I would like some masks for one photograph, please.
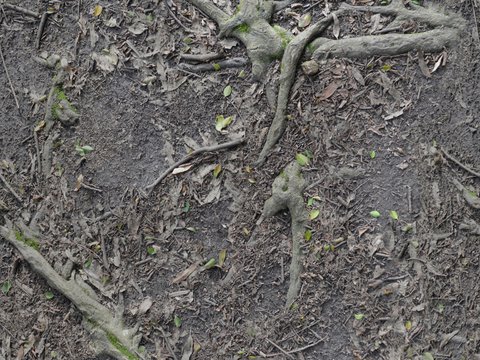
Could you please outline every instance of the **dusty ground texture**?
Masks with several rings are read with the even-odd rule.
[[[351,61],[333,58],[321,64],[319,74],[308,76],[299,71],[289,105],[290,121],[286,132],[264,167],[253,167],[273,114],[269,87],[252,81],[249,66],[197,74],[180,69],[180,55],[223,51],[226,57],[245,57],[243,48],[231,41],[218,41],[215,24],[187,3],[139,0],[117,2],[53,1],[39,50],[35,45],[39,20],[0,5],[0,45],[5,59],[0,71],[0,169],[4,179],[0,184],[0,224],[19,219],[41,232],[40,253],[60,271],[70,257],[78,274],[97,291],[102,303],[111,309],[123,294],[128,325],[139,322],[144,352],[154,359],[251,359],[267,357],[281,359],[480,359],[479,235],[461,225],[471,220],[480,223],[478,207],[479,177],[456,164],[453,159],[479,173],[480,55],[477,22],[480,10],[476,0],[452,1],[424,5],[461,14],[469,25],[458,47],[437,54],[416,54]],[[0,359],[96,359],[76,308],[31,270],[11,246],[0,240]],[[284,309],[291,252],[290,218],[283,212],[256,225],[275,176],[302,151],[312,156],[304,172],[308,185],[304,204],[311,215],[311,238],[305,241],[301,296],[288,310]],[[39,173],[35,136],[41,148],[46,138],[42,95],[47,95],[57,71],[41,65],[35,57],[57,54],[69,63],[64,93],[82,116],[70,127],[57,121],[51,131],[59,136],[52,145],[52,166],[47,179]],[[195,158],[186,172],[169,176],[147,196],[143,189],[171,164],[197,147],[226,142],[245,135],[245,145]],[[276,21],[293,30],[307,11],[316,19],[339,4],[310,1],[276,14]],[[389,19],[362,14],[341,18],[340,37],[369,33],[385,25]],[[24,0],[13,4],[43,13],[46,3]],[[221,132],[215,129],[216,115],[233,116],[233,122]],[[236,3],[220,0],[215,3],[231,13]],[[170,5],[187,32],[167,12],[166,2]],[[219,266],[209,269],[202,266],[213,258]],[[229,84],[232,90],[228,97],[223,92]],[[18,110],[11,86],[18,97]]]

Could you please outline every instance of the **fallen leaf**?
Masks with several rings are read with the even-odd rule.
[[[222,168],[221,164],[217,164],[219,165],[216,165],[213,171],[213,174],[214,178],[217,178],[222,170]]]
[[[398,213],[396,211],[392,210],[390,212],[390,217],[394,220],[398,220]]]
[[[305,13],[300,19],[298,23],[298,27],[303,29],[310,25],[312,19],[312,15],[309,13]]]
[[[100,16],[103,10],[103,7],[101,5],[97,4],[94,8],[93,15],[96,17]]]
[[[370,214],[372,217],[377,218],[381,216],[381,215],[378,211],[374,210],[375,211],[371,211]]]
[[[128,27],[128,31],[135,35],[139,35],[143,33],[148,28],[147,25],[144,24],[140,22],[137,22],[132,25]]]
[[[422,50],[418,50],[418,60],[419,66],[423,75],[428,78],[432,77],[431,76],[430,70],[429,70],[424,58],[424,55]]]
[[[231,95],[232,91],[232,87],[229,85],[228,85],[224,88],[223,93],[224,97],[229,97]]]
[[[316,219],[319,216],[320,212],[318,209],[316,209],[312,210],[309,214],[309,219],[312,220]]]
[[[398,111],[383,117],[383,119],[389,121],[387,120],[391,120],[400,116],[403,115],[403,110],[400,110]]]
[[[172,284],[176,284],[184,281],[197,269],[198,265],[198,263],[193,263],[186,269],[181,272],[172,280]]]
[[[216,123],[215,127],[217,131],[221,131],[222,130],[232,123],[233,119],[232,115],[225,118],[223,115],[217,115],[216,118]]]
[[[185,164],[181,165],[173,170],[172,173],[173,175],[183,173],[189,170],[193,167],[193,164],[189,163],[187,164]]]
[[[138,315],[142,315],[146,313],[151,307],[153,303],[152,299],[149,297],[147,297],[140,305],[138,311]]]
[[[225,261],[227,252],[226,249],[222,249],[219,253],[219,257],[218,264],[219,267],[222,267]]]
[[[297,153],[295,158],[297,162],[300,166],[304,166],[308,165],[309,161],[309,158],[303,154],[299,153]]]
[[[332,13],[333,23],[333,34],[336,39],[340,38],[339,37],[340,31],[340,27],[339,20],[335,13]]]
[[[338,87],[337,83],[335,82],[333,82],[329,84],[317,98],[321,101],[325,100],[329,98],[334,94]]]

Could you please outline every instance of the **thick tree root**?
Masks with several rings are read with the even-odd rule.
[[[122,319],[123,309],[119,309],[116,315],[112,314],[110,310],[101,304],[96,298],[94,291],[78,277],[72,274],[70,280],[66,280],[56,272],[38,251],[40,244],[32,230],[20,223],[15,226],[8,220],[5,226],[0,226],[0,235],[18,250],[33,270],[47,281],[50,286],[69,299],[81,313],[84,319],[84,325],[94,337],[93,344],[97,352],[107,354],[119,360],[135,360],[144,358],[138,352],[138,345],[141,339],[141,335],[137,334],[137,328],[129,329],[124,327]]]
[[[291,87],[292,87],[295,79],[296,71],[298,64],[306,46],[316,36],[325,30],[333,20],[334,16],[341,16],[341,10],[332,14],[306,29],[305,31],[290,41],[286,48],[282,58],[281,74],[277,102],[276,112],[268,133],[266,141],[256,162],[257,166],[263,164],[272,149],[281,137],[286,129],[287,109]]]
[[[286,308],[290,307],[294,302],[298,296],[301,286],[301,281],[300,277],[303,263],[301,245],[306,229],[306,223],[308,216],[303,199],[303,191],[305,187],[305,181],[301,173],[300,165],[295,160],[286,167],[274,181],[272,187],[272,196],[265,201],[261,219],[272,216],[282,210],[288,209],[291,215],[292,237],[292,258],[290,268],[290,282],[286,302]]]
[[[282,57],[282,73],[279,87],[276,113],[265,142],[256,164],[261,166],[286,129],[286,113],[290,91],[294,81],[297,66],[307,44],[327,28],[333,22],[333,14],[312,25],[296,37],[292,39],[286,30],[269,24],[274,11],[289,2],[276,2],[269,0],[242,0],[236,13],[230,17],[208,0],[186,0],[208,15],[219,24],[220,36],[232,36],[240,40],[246,47],[252,63],[252,71],[254,78],[261,79],[265,73],[268,66],[273,60]],[[335,14],[337,17],[348,11],[370,12],[396,17],[393,21],[383,32],[390,32],[401,28],[402,24],[412,21],[426,25],[432,29],[421,33],[407,34],[383,34],[333,40],[322,38],[313,42],[311,46],[316,48],[313,54],[313,59],[324,59],[329,56],[356,58],[379,55],[396,55],[417,49],[425,51],[439,51],[446,47],[454,44],[465,27],[465,20],[456,15],[447,15],[409,3],[412,9],[405,8],[402,0],[392,0],[389,6],[354,6],[343,4]]]

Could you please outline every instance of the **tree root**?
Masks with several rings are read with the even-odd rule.
[[[290,307],[298,296],[301,286],[301,281],[300,277],[303,263],[301,245],[306,229],[306,223],[308,216],[304,203],[303,196],[303,191],[305,187],[305,181],[301,173],[300,165],[295,160],[286,167],[274,181],[272,187],[272,196],[265,202],[260,222],[265,218],[272,216],[282,210],[288,209],[291,215],[292,237],[292,258],[290,268],[290,282],[286,302],[286,308]]]
[[[284,29],[268,24],[274,11],[286,5],[289,1],[277,2],[266,0],[242,0],[236,13],[230,17],[208,0],[187,0],[219,24],[220,31],[219,36],[231,36],[237,38],[246,46],[249,58],[252,62],[252,73],[255,79],[262,79],[269,64],[275,59],[281,59],[282,65],[276,112],[265,143],[256,164],[261,166],[286,129],[286,112],[291,88],[293,84],[297,66],[307,44],[326,29],[332,22],[333,18],[332,14],[311,26],[292,40],[291,35]],[[413,21],[427,25],[432,29],[421,33],[407,34],[397,34],[393,33],[332,40],[323,38],[313,41],[311,48],[315,49],[313,59],[324,59],[328,56],[347,57],[355,58],[379,55],[396,55],[417,49],[425,51],[437,51],[454,44],[467,24],[464,19],[456,15],[447,15],[409,3],[412,9],[407,9],[401,0],[392,0],[389,6],[354,6],[343,4],[335,14],[337,17],[348,11],[369,12],[396,17],[382,33],[394,31],[402,28],[403,23]]]
[[[460,224],[459,228],[463,230],[468,230],[471,234],[476,235],[480,235],[480,225],[472,219],[464,219],[464,221]]]
[[[124,327],[122,319],[123,310],[121,305],[117,310],[117,314],[113,315],[110,310],[98,301],[92,289],[73,273],[70,280],[66,280],[58,274],[38,251],[40,245],[34,232],[23,224],[19,223],[14,226],[8,219],[5,226],[0,226],[0,235],[18,250],[33,270],[47,281],[49,285],[70,300],[82,314],[85,326],[95,339],[93,344],[97,352],[107,354],[121,360],[136,360],[144,358],[138,351],[138,347],[141,337],[137,328],[128,329]]]

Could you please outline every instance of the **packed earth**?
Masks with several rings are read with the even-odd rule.
[[[0,360],[21,359],[198,359],[461,360],[480,359],[480,117],[480,76],[479,1],[357,0],[336,1],[202,0],[2,0],[0,8]]]

